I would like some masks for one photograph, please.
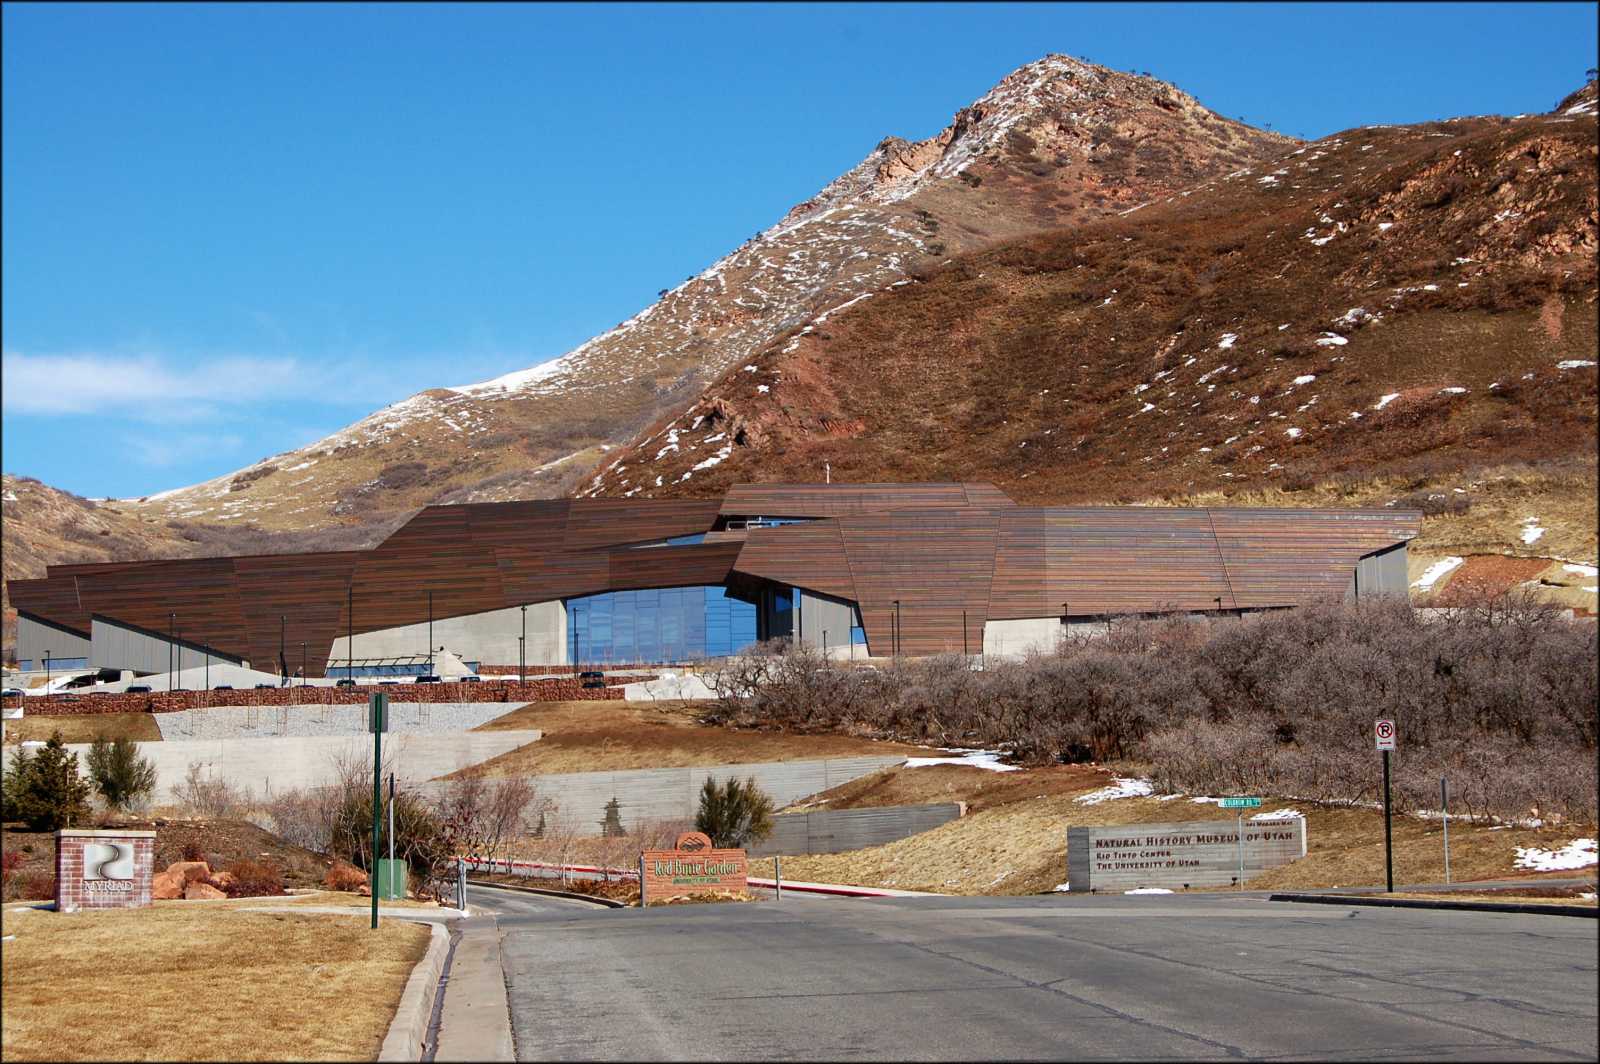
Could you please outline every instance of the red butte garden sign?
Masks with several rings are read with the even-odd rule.
[[[64,829],[56,833],[57,855],[57,911],[65,913],[88,909],[150,906],[153,869],[154,831]]]
[[[715,849],[708,835],[698,832],[685,832],[677,838],[673,851],[642,851],[640,859],[644,904],[660,902],[669,898],[718,891],[742,892],[747,889],[747,855],[743,849]]]

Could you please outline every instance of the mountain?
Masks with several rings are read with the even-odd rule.
[[[977,480],[993,482],[1022,503],[1222,501],[1292,504],[1392,502],[1408,492],[1449,522],[1442,543],[1594,560],[1596,412],[1596,121],[1593,83],[1551,114],[1362,128],[1296,145],[1116,216],[1010,240],[913,271],[910,283],[784,336],[718,379],[684,413],[663,418],[609,460],[578,494],[650,497],[716,494],[738,480]],[[1528,520],[1550,532],[1527,540]]]
[[[482,501],[562,495],[574,487],[611,448],[624,444],[650,423],[694,403],[706,385],[793,334],[904,284],[911,272],[997,241],[1100,219],[1279,153],[1291,140],[1220,117],[1167,83],[1053,55],[1016,70],[927,141],[883,140],[858,164],[764,231],[636,315],[552,362],[476,384],[430,388],[314,443],[204,483],[120,503],[128,512],[155,519],[288,530],[371,523],[431,502]]]

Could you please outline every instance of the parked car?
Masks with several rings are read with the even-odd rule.
[[[132,684],[125,688],[125,693],[134,694],[145,694],[152,693],[152,689],[150,685],[146,684]]]
[[[394,680],[378,680],[379,685],[398,685],[400,681]]]
[[[414,682],[419,683],[438,683],[442,682],[439,676],[435,675],[418,675]]]
[[[476,675],[465,675],[457,678],[457,682],[482,682],[480,677]]]
[[[581,672],[579,674],[580,679],[588,680],[591,679],[603,679],[603,672],[590,670]]]
[[[214,685],[211,689],[215,691],[233,690],[234,686],[230,684],[220,684],[218,685]]]
[[[334,686],[339,687],[352,687],[356,686],[356,681],[352,678],[339,678]]]
[[[604,688],[606,685],[602,678],[601,680],[584,680],[580,686],[585,689],[598,688]]]
[[[275,689],[280,685],[269,683],[257,683],[254,689]]]
[[[8,687],[0,691],[0,697],[20,697],[25,694],[24,689],[13,687]]]

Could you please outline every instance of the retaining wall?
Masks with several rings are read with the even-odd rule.
[[[708,775],[723,780],[733,775],[741,779],[752,776],[778,807],[879,770],[905,762],[900,756],[866,756],[862,757],[566,774],[550,774],[531,777],[541,796],[553,799],[559,808],[548,820],[568,825],[583,835],[598,835],[608,801],[617,797],[623,827],[631,833],[643,821],[692,819],[698,809],[700,789]],[[435,789],[441,785],[428,783],[424,788]]]
[[[279,706],[213,707],[160,714],[154,718],[164,740],[301,737],[367,734],[369,710],[366,705],[298,705]],[[391,705],[389,729],[393,734],[435,734],[469,731],[519,708],[522,704],[493,702],[445,703],[412,702]]]
[[[185,691],[120,694],[13,696],[4,700],[4,706],[24,705],[31,714],[60,715],[120,713],[164,713],[210,707],[304,705],[365,705],[375,691],[388,694],[392,703],[537,702],[584,700],[623,700],[622,679],[605,688],[583,688],[576,678],[532,681],[525,683],[501,682],[417,684],[406,682],[385,686],[365,684],[354,687],[298,686],[222,691]]]
[[[932,829],[964,815],[964,803],[935,804],[836,810],[789,814],[774,817],[772,834],[765,840],[748,848],[750,857],[821,854],[851,851],[887,843]]]

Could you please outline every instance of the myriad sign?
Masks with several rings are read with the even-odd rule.
[[[56,832],[56,911],[65,913],[88,909],[145,907],[151,905],[155,831],[64,829]]]
[[[642,851],[640,859],[641,884],[644,904],[656,903],[668,898],[720,891],[744,892],[748,885],[747,855],[743,849],[715,849],[708,836],[699,832],[685,832],[677,838],[673,851]]]
[[[1303,816],[1271,820],[1171,822],[1067,829],[1068,877],[1070,892],[1119,891],[1150,887],[1174,889],[1238,885],[1243,863],[1243,878],[1296,860],[1306,855],[1306,823]]]

